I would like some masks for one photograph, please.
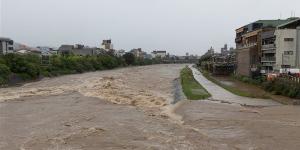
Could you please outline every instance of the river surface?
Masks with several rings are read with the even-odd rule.
[[[207,100],[197,101],[187,101],[181,93],[178,79],[180,70],[186,65],[154,65],[150,66],[134,67],[72,75],[63,76],[26,84],[20,87],[13,87],[0,89],[0,149],[9,150],[64,150],[133,149],[166,150],[170,149],[179,150],[212,150],[217,149],[224,150],[228,149],[263,150],[268,149],[272,150],[293,149],[298,150],[300,146],[300,106],[284,106],[270,100],[245,98],[233,95],[205,79],[197,70],[193,70],[196,78],[213,96]]]

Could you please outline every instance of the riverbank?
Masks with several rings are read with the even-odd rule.
[[[280,105],[279,103],[274,101],[270,99],[255,98],[239,96],[229,91],[209,80],[196,68],[191,66],[189,67],[192,69],[194,77],[197,81],[203,85],[203,87],[213,96],[208,100],[224,102],[225,103],[236,104],[246,106],[260,106],[258,107],[265,106],[276,106]]]
[[[211,94],[207,92],[207,90],[200,84],[202,83],[197,82],[194,77],[193,74],[192,70],[188,67],[186,67],[182,69],[180,75],[182,88],[184,93],[189,100],[197,100],[206,99],[211,96]]]
[[[122,57],[118,57],[114,55],[108,53],[95,56],[64,55],[55,55],[49,56],[47,63],[38,55],[30,54],[22,55],[18,54],[14,54],[0,55],[0,88],[3,87],[18,86],[29,82],[36,81],[40,80],[45,77],[55,77],[64,75],[75,74],[104,70],[109,70],[117,68],[132,66],[140,66],[158,64],[163,63],[158,59],[146,59],[136,58],[133,54],[129,53]],[[130,55],[130,58],[127,56]]]
[[[249,97],[253,98],[270,99],[279,102],[283,104],[292,105],[298,105],[300,104],[300,100],[291,98],[284,96],[279,95],[275,95],[271,93],[267,92],[259,86],[243,82],[235,79],[229,76],[214,76],[207,72],[202,70],[202,74],[209,80],[222,87],[228,91],[239,96]]]

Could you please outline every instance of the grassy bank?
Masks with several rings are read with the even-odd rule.
[[[185,67],[185,68],[181,70],[180,76],[181,78],[181,82],[183,90],[184,93],[189,100],[198,100],[205,99],[211,96],[206,89],[202,87],[202,85],[195,80],[191,69],[187,67]]]
[[[223,84],[219,81],[211,76],[209,73],[210,72],[204,71],[206,70],[199,69],[200,71],[203,75],[204,76],[209,80],[214,83],[218,85],[228,91],[236,95],[246,97],[256,98],[256,96],[250,93],[243,91],[242,91],[235,87],[230,86]],[[269,98],[267,97],[260,97],[263,98]]]

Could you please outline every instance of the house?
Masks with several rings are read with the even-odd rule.
[[[296,18],[296,19],[290,21],[284,24],[278,26],[275,32],[276,40],[275,39],[276,49],[276,58],[275,69],[276,71],[280,71],[282,69],[299,69],[300,67],[300,18]]]
[[[13,48],[14,41],[8,38],[0,37],[0,54],[4,54],[3,55],[10,53],[13,53],[14,47]]]
[[[154,51],[151,53],[153,58],[165,58],[167,55],[166,51]]]

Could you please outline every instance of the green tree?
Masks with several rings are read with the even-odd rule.
[[[130,53],[126,53],[126,55],[125,53],[123,57],[127,65],[133,65],[135,62],[135,58],[134,54]]]
[[[9,67],[8,67],[4,64],[0,64],[0,85],[3,84],[7,83],[10,73],[11,73]]]

